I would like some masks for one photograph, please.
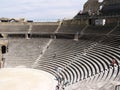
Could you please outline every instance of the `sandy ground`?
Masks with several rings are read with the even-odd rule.
[[[57,81],[55,81],[55,77],[52,75],[46,72],[34,69],[20,68],[3,68],[5,69],[1,69],[0,72],[0,90],[55,90],[56,84],[57,86]]]

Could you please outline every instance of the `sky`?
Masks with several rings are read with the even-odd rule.
[[[68,18],[73,18],[79,11],[83,9],[83,4],[88,0],[1,0],[0,5],[0,17],[17,18],[25,18],[31,20],[38,21],[47,20],[45,21],[61,19],[65,18],[70,19]]]

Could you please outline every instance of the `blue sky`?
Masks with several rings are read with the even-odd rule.
[[[67,18],[71,18],[75,16],[79,10],[82,10],[83,4],[88,0],[1,0],[0,7],[0,17],[10,17],[10,18],[12,17],[19,18],[21,17],[34,20],[38,21],[42,20],[59,19]]]

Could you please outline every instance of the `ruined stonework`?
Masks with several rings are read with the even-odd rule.
[[[95,13],[99,10],[100,4],[98,1],[99,0],[88,0],[84,5],[83,13],[84,11],[84,13],[88,12]]]

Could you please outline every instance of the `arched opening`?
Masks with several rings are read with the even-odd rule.
[[[31,34],[28,34],[28,38],[31,38]]]
[[[89,19],[89,25],[92,25],[92,19]]]
[[[3,38],[3,36],[4,35],[0,34],[0,38]]]
[[[6,46],[4,44],[1,48],[2,50],[2,54],[5,54],[7,50],[6,51]]]

